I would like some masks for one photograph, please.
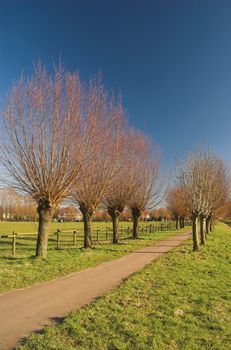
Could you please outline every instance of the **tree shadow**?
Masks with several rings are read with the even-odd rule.
[[[44,334],[46,327],[50,325],[48,324],[44,324],[42,327],[42,328],[37,329],[32,332],[27,336],[23,337],[18,341],[16,345],[12,350],[17,350],[18,348],[18,346],[22,346],[26,345],[26,343],[29,337],[34,334]],[[63,316],[53,316],[55,317],[50,317],[49,320],[57,324],[61,324],[65,319],[67,317]]]

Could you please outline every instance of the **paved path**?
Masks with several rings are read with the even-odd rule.
[[[64,316],[70,311],[81,307],[89,303],[97,297],[102,295],[107,291],[117,286],[125,278],[144,267],[148,263],[179,245],[190,237],[190,233],[180,234],[158,242],[153,246],[140,249],[115,260],[103,263],[95,267],[70,274],[52,281],[46,282],[26,288],[0,294],[0,350],[6,350],[13,349],[17,342],[24,337],[28,336],[32,331],[38,330],[52,321]]]

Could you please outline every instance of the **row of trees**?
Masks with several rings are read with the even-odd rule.
[[[199,249],[199,241],[203,246],[206,242],[206,235],[212,230],[213,222],[216,218],[227,212],[230,206],[229,202],[230,194],[230,186],[231,182],[229,169],[219,157],[208,149],[197,148],[193,153],[189,154],[185,160],[178,162],[177,171],[177,186],[171,189],[168,194],[167,199],[168,207],[174,215],[176,222],[176,226],[180,225],[186,215],[192,218],[193,247],[194,251]]]
[[[119,243],[119,218],[125,207],[130,209],[133,222],[133,238],[139,238],[139,221],[144,210],[155,207],[161,200],[163,187],[159,181],[159,150],[152,145],[149,138],[129,127],[121,101],[122,100],[106,90],[100,77],[92,78],[87,84],[82,81],[77,73],[70,73],[64,70],[62,66],[55,67],[53,74],[49,74],[45,67],[38,63],[29,79],[23,77],[15,84],[5,104],[4,117],[5,130],[0,144],[1,162],[7,171],[5,178],[12,188],[26,195],[36,203],[39,223],[36,250],[36,256],[46,257],[49,225],[52,217],[62,202],[67,198],[79,206],[84,222],[84,248],[92,247],[91,230],[91,221],[96,211],[102,203],[113,221],[113,243]],[[167,200],[168,207],[174,215],[177,227],[182,226],[185,216],[191,216],[193,221],[193,235],[194,249],[198,250],[198,227],[200,226],[201,244],[205,243],[205,234],[217,212],[228,199],[230,188],[230,178],[228,170],[221,159],[209,151],[198,150],[178,164],[177,186],[168,193]]]
[[[14,188],[7,188],[9,187],[0,189],[0,220],[19,221],[36,221],[38,218],[37,209],[36,211],[35,205],[31,198],[15,191]],[[60,221],[82,221],[82,215],[77,205],[69,201],[63,203],[54,211],[52,219]],[[163,221],[170,220],[175,218],[174,213],[164,207],[147,210],[142,210],[141,220],[146,221]],[[93,217],[93,221],[104,222],[111,222],[111,216],[109,215],[105,205],[102,205],[94,212]],[[131,208],[125,207],[123,211],[119,216],[120,221],[131,221],[132,217]],[[226,207],[226,211],[231,208]]]
[[[4,189],[0,189],[0,220],[18,220],[35,221],[37,216],[37,214],[34,203],[33,202],[28,196],[18,194],[13,188],[7,189],[9,188],[2,188]]]
[[[94,78],[87,83],[82,82],[78,74],[65,71],[61,65],[54,68],[54,73],[50,75],[43,65],[38,64],[35,68],[32,76],[28,79],[23,77],[15,84],[5,104],[4,117],[5,129],[1,143],[1,162],[7,171],[7,183],[18,191],[26,194],[36,202],[39,224],[36,251],[36,256],[46,257],[49,225],[54,212],[65,198],[69,198],[78,205],[84,219],[84,247],[88,248],[92,246],[91,233],[91,221],[94,213],[102,202],[113,220],[113,242],[118,243],[118,230],[119,216],[127,205],[131,209],[133,221],[133,238],[139,238],[139,221],[142,211],[146,208],[157,203],[159,196],[159,189],[157,185],[159,166],[159,151],[155,150],[149,139],[144,135],[130,128],[127,122],[120,98],[116,98],[114,94],[109,93],[103,85],[100,77]]]
[[[186,217],[190,217],[190,213],[184,201],[183,190],[179,187],[175,186],[168,191],[166,199],[167,205],[167,207],[170,211],[176,223],[176,229],[185,227],[184,226],[184,222]]]

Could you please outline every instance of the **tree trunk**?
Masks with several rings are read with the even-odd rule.
[[[133,221],[133,237],[134,239],[138,239],[139,237],[139,223],[141,215],[141,210],[138,208],[131,208]]]
[[[117,215],[115,215],[112,217],[113,231],[113,243],[117,244],[119,241],[119,219]]]
[[[92,214],[88,212],[82,212],[83,216],[84,226],[84,248],[91,248],[92,246],[92,233],[91,226],[92,218]]]
[[[79,208],[81,212],[83,217],[84,227],[84,248],[91,248],[92,246],[92,227],[91,227],[93,212],[94,214],[94,209],[85,205],[85,203],[80,203],[80,204]]]
[[[206,231],[206,234],[209,234],[210,226],[210,216],[209,216],[207,217],[206,218],[205,223],[206,229],[205,227]]]
[[[139,237],[139,226],[140,216],[136,215],[134,216],[133,214],[133,237],[134,239],[138,239]]]
[[[185,226],[184,221],[184,217],[181,217],[180,220],[180,228],[184,228]]]
[[[200,215],[200,242],[203,246],[206,242],[206,239],[204,227],[204,221],[205,219],[203,215]]]
[[[198,251],[199,250],[199,246],[198,229],[198,216],[197,214],[193,214],[192,217],[192,227],[193,243],[193,249],[194,251]]]
[[[211,233],[213,230],[213,219],[214,218],[210,217],[209,230]]]
[[[176,229],[179,229],[179,218],[177,215],[175,218],[176,225]]]
[[[38,211],[38,223],[39,221],[38,228],[38,232],[36,248],[36,257],[39,257],[46,258],[47,254],[48,239],[49,229],[49,224],[51,220],[52,214],[52,209],[50,203],[47,201],[42,201],[44,202],[38,204],[37,213]]]
[[[117,244],[119,241],[119,216],[122,212],[123,211],[123,207],[112,207],[108,206],[107,209],[108,209],[108,213],[111,217],[112,218],[113,232],[113,243]]]

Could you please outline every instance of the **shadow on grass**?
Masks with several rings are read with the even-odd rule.
[[[35,330],[29,335],[25,337],[23,337],[18,341],[16,345],[12,350],[17,350],[18,346],[22,346],[26,345],[26,343],[29,337],[33,334],[38,334],[36,335],[42,334],[40,335],[44,334],[44,327],[47,325],[44,325],[43,328],[36,330]]]
[[[34,330],[31,334],[25,337],[22,337],[18,342],[16,346],[11,350],[17,350],[17,347],[25,345],[29,337],[33,334],[44,334],[45,330],[45,327],[49,325],[48,324],[44,324],[41,329]],[[64,321],[66,317],[62,316],[53,316],[55,317],[50,317],[49,320],[56,323],[56,324],[60,324]]]
[[[29,260],[34,261],[38,260],[37,259],[35,255],[26,256],[14,255],[16,256],[10,255],[12,256],[9,255],[5,256],[1,256],[2,261],[3,260],[10,261],[15,261],[19,260],[23,262],[23,260],[28,261],[28,260],[31,261]]]

